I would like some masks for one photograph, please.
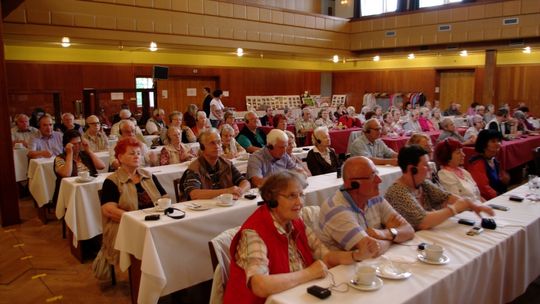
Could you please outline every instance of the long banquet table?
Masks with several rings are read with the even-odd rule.
[[[227,208],[219,207],[204,211],[192,211],[179,204],[174,206],[186,210],[186,217],[181,220],[173,220],[169,218],[155,222],[146,222],[142,219],[147,214],[143,211],[136,211],[125,213],[121,221],[115,248],[121,251],[121,258],[120,265],[122,270],[126,270],[130,265],[130,254],[142,261],[141,268],[141,279],[138,299],[138,303],[157,303],[159,297],[194,285],[211,279],[213,274],[208,247],[208,241],[226,229],[241,225],[244,221],[255,209],[260,198],[253,200],[240,199],[233,207]],[[337,179],[335,173],[327,174],[308,178],[309,186],[305,189],[306,197],[306,205],[312,205],[319,204],[334,193],[342,183],[341,178]],[[389,186],[400,175],[398,167],[377,166],[383,182],[381,188]]]
[[[472,303],[507,303],[524,293],[528,285],[540,275],[540,203],[527,200],[522,203],[509,202],[508,195],[513,194],[527,195],[528,189],[524,185],[489,202],[509,207],[510,211],[496,211],[496,219],[498,226],[496,230],[485,230],[482,234],[475,236],[465,235],[471,227],[457,224],[457,218],[452,218],[430,230],[417,232],[414,239],[402,245],[393,245],[384,255],[391,260],[400,262],[413,274],[407,280],[393,280],[383,279],[383,287],[376,291],[360,291],[349,287],[348,291],[343,293],[333,291],[325,303]],[[306,293],[307,286],[316,285],[327,287],[331,284],[328,277],[323,279],[311,281],[268,298],[266,304],[319,303],[322,301]],[[418,261],[416,247],[420,242],[437,243],[445,248],[445,253],[450,259],[447,265],[428,265]],[[337,284],[348,282],[354,275],[355,265],[341,265],[330,270]],[[359,264],[378,265],[382,258],[365,261]],[[457,217],[479,220],[474,214],[468,212]]]

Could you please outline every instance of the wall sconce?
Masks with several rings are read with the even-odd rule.
[[[63,37],[61,41],[61,43],[62,47],[66,48],[70,46],[71,45],[70,42],[70,38],[68,37]]]
[[[150,45],[149,50],[153,52],[158,50],[157,45],[155,42],[151,42]]]

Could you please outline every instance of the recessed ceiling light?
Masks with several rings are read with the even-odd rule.
[[[62,44],[61,42],[62,47],[65,47],[66,48],[70,46],[71,44],[70,42],[70,38],[68,37],[63,37],[62,40]]]
[[[415,57],[414,53],[410,53],[407,58],[411,60],[414,59],[415,59]]]
[[[523,48],[523,53],[528,54],[532,53],[531,52],[531,47],[529,46]]]
[[[244,52],[242,48],[237,48],[237,49],[236,53],[238,57],[242,57],[244,54]]]
[[[158,50],[157,45],[156,43],[152,41],[150,44],[149,50],[153,52]]]
[[[339,62],[339,56],[338,55],[334,55],[332,59],[333,62],[335,63]]]
[[[377,55],[373,57],[373,61],[377,61],[376,62],[380,61],[380,57],[381,56]]]
[[[464,57],[468,56],[468,54],[467,50],[463,50],[460,52],[460,56]]]

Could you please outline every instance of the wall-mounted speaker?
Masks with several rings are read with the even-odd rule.
[[[168,79],[168,67],[162,66],[154,66],[153,69],[153,78],[156,79]]]

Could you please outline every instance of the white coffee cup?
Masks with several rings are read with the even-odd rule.
[[[371,266],[367,266],[363,265],[364,266],[357,266],[355,276],[355,280],[358,284],[368,286],[372,285],[376,278],[376,272],[375,268]]]
[[[222,205],[232,205],[233,203],[233,195],[229,193],[225,194],[222,194],[217,197],[218,199]]]
[[[78,176],[83,179],[89,179],[90,175],[89,171],[80,171],[79,173],[78,171]]]
[[[159,209],[163,209],[163,210],[170,207],[171,205],[171,199],[165,197],[163,198],[158,199],[156,204]]]
[[[439,261],[442,256],[444,252],[444,250],[442,246],[434,244],[429,244],[431,245],[427,245],[424,250],[425,254],[425,256],[428,260],[435,261]]]
[[[15,143],[14,148],[16,149],[20,149],[24,148],[24,147],[23,143],[18,142],[20,143]]]

